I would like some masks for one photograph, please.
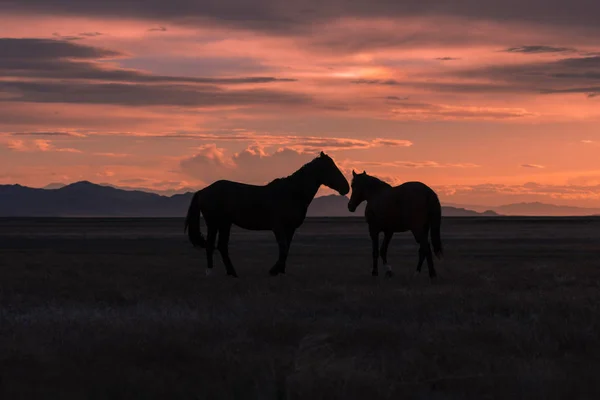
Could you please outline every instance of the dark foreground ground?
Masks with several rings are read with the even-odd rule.
[[[370,399],[545,398],[594,399],[600,396],[600,219],[445,218],[441,229],[447,258],[437,263],[438,283],[430,284],[425,266],[421,275],[410,280],[417,262],[417,246],[409,233],[395,235],[388,255],[397,275],[391,279],[370,276],[370,243],[362,219],[308,219],[292,243],[287,276],[272,278],[267,273],[278,252],[272,234],[234,230],[230,251],[241,279],[227,278],[218,253],[214,275],[205,278],[205,254],[193,249],[183,234],[183,220],[114,220],[0,219],[0,399],[134,399]]]

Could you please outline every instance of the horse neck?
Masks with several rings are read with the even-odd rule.
[[[372,188],[366,194],[365,198],[368,203],[372,198],[377,196],[379,194],[386,189],[391,188],[392,186],[385,182],[381,181],[374,181],[376,182],[372,183]]]
[[[290,184],[300,193],[302,199],[306,206],[308,206],[315,196],[319,189],[322,183],[317,174],[313,173],[313,171],[306,167],[300,169],[287,178],[290,180]]]

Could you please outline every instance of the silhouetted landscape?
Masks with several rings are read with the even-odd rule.
[[[425,271],[413,278],[418,248],[410,233],[394,235],[388,256],[396,274],[392,279],[371,276],[371,249],[364,217],[350,218],[309,218],[295,235],[285,276],[269,277],[267,272],[276,259],[277,247],[270,232],[252,232],[233,227],[230,254],[241,278],[226,278],[223,263],[216,253],[214,275],[205,277],[205,253],[193,248],[183,233],[183,218],[0,218],[0,395],[4,398],[141,398],[298,399],[369,398],[373,399],[496,398],[596,398],[600,393],[594,366],[600,356],[600,270],[597,265],[599,218],[445,217],[441,224],[446,259],[436,263],[438,281],[432,284]]]
[[[0,185],[0,216],[88,217],[180,217],[186,214],[194,189],[183,193],[163,192],[168,194],[160,194],[142,190],[136,190],[83,181],[68,185],[58,184],[51,184],[44,188],[31,188],[19,185]],[[563,206],[534,202],[503,205],[495,207],[453,204],[443,206],[442,211],[444,216],[470,217],[479,216],[585,216],[600,215],[600,209]],[[363,216],[365,204],[361,204],[354,214],[347,210],[348,198],[344,196],[330,195],[315,198],[309,207],[308,217],[344,217]]]
[[[192,1],[8,0],[0,4],[0,400],[159,400],[432,400],[600,399],[600,196],[600,1],[392,0],[208,0]]]

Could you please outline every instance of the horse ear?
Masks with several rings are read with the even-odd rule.
[[[356,177],[357,175],[355,171],[353,169],[352,171],[353,177]]]
[[[366,175],[366,171],[364,169],[362,174],[365,175]]]
[[[322,151],[321,150],[320,155],[321,157],[325,156],[324,152]]]

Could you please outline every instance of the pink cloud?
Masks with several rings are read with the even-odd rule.
[[[25,151],[27,150],[27,146],[26,146],[24,141],[22,140],[8,140],[6,144],[7,148],[11,150],[18,151]]]
[[[125,153],[121,153],[103,152],[95,152],[97,153],[93,153],[93,155],[102,157],[119,158],[130,156],[130,154]]]
[[[283,135],[275,134],[259,134],[252,132],[229,132],[221,134],[207,133],[194,133],[182,132],[180,133],[151,135],[142,135],[140,136],[179,139],[187,139],[204,140],[224,142],[249,142],[257,144],[263,147],[285,147],[300,152],[306,152],[313,153],[324,150],[334,151],[351,150],[363,150],[381,147],[410,147],[414,144],[411,141],[402,139],[384,139],[380,138],[370,139],[362,139],[319,136]]]
[[[526,168],[541,169],[546,168],[542,165],[536,164],[522,164],[521,167]]]
[[[57,152],[78,153],[82,153],[82,151],[77,149],[71,148],[56,148],[50,140],[41,139],[31,140],[32,141],[10,139],[6,143],[6,147],[12,151],[25,152],[34,152],[38,151],[43,152]]]
[[[198,147],[198,152],[193,156],[182,159],[180,163],[181,170],[184,174],[200,180],[207,184],[223,178],[254,184],[265,184],[276,178],[289,175],[316,156],[316,154],[305,154],[289,148],[282,148],[272,153],[267,153],[261,146],[253,145],[228,157],[224,148],[219,148],[213,144]]]
[[[49,151],[52,146],[51,142],[49,140],[45,140],[39,139],[41,140],[34,140],[33,142],[35,146],[36,147],[41,151]]]
[[[396,168],[476,168],[481,166],[473,163],[442,163],[434,161],[391,161],[389,162],[359,162],[360,165],[368,167],[369,166],[377,167]]]
[[[515,185],[496,184],[458,185],[438,185],[434,187],[443,201],[467,204],[477,204],[498,205],[515,202],[525,202],[538,201],[569,205],[581,204],[589,206],[600,200],[600,185],[552,185],[530,182],[525,184]]]

